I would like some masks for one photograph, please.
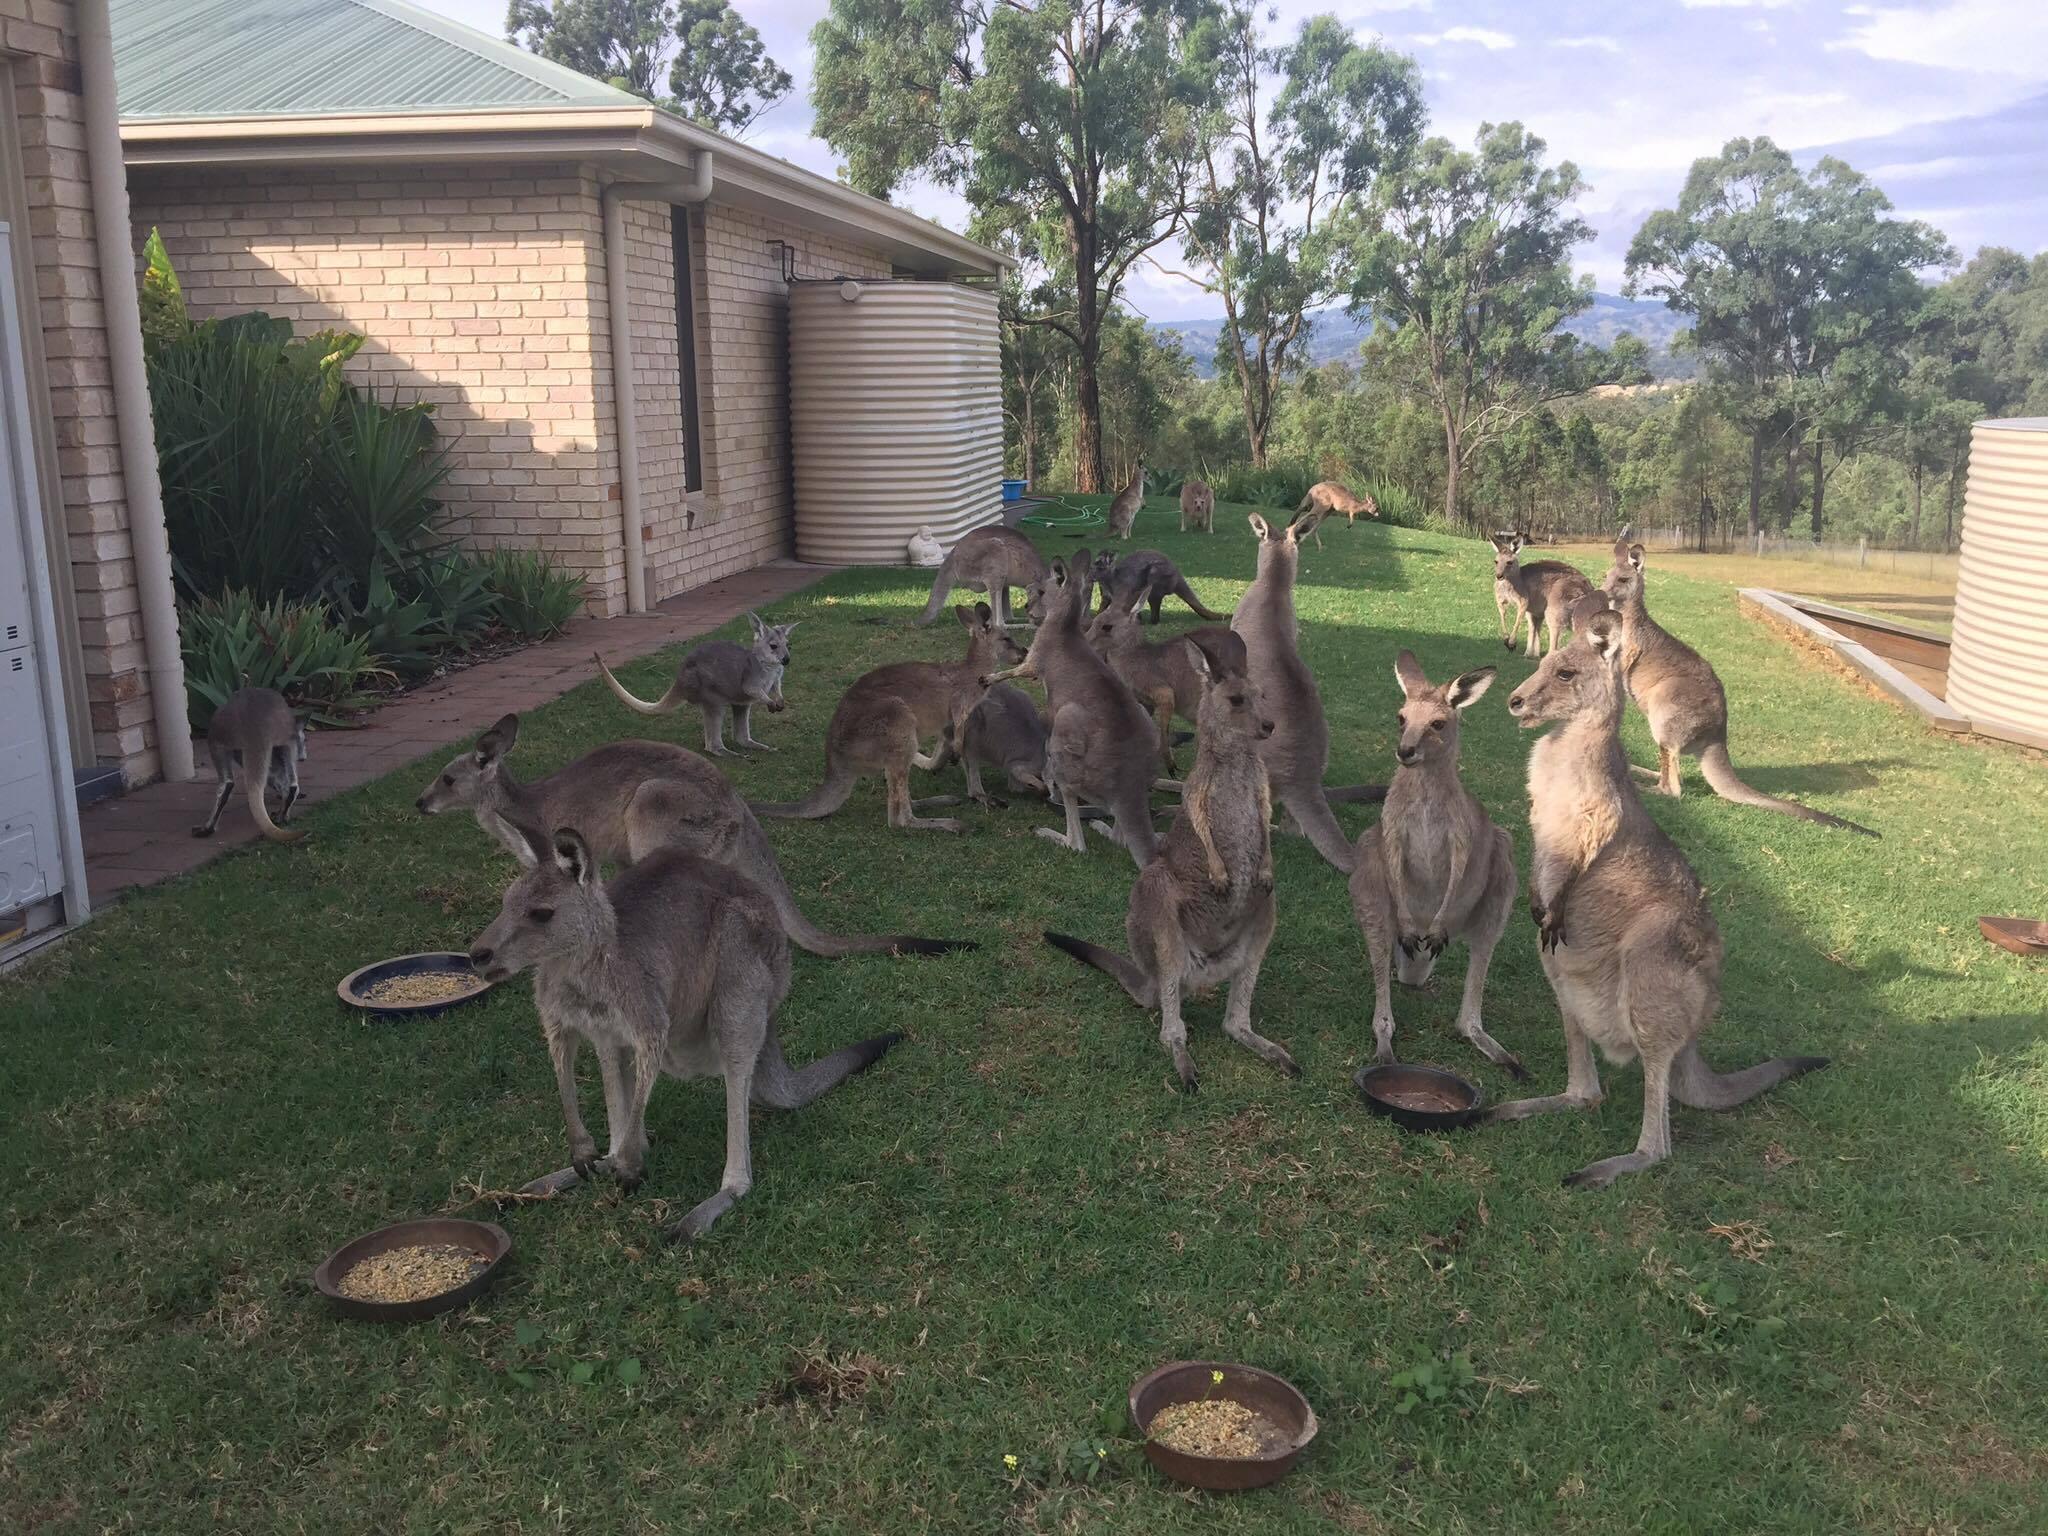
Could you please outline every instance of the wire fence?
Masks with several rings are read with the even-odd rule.
[[[1955,583],[1960,559],[1956,552],[1885,548],[1861,539],[1854,544],[1813,541],[1765,533],[1752,537],[1743,532],[1718,532],[1708,540],[1709,553],[1752,556],[1761,559],[1789,560],[1913,576],[1932,582]],[[1696,528],[1641,528],[1637,536],[1649,549],[1695,551],[1700,547]]]

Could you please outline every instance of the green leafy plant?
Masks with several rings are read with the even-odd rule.
[[[1222,471],[1213,482],[1217,501],[1293,510],[1305,497],[1309,487],[1317,478],[1307,464],[1273,463],[1263,468],[1242,464],[1232,465]]]
[[[535,550],[496,549],[485,556],[486,586],[492,597],[494,617],[511,632],[529,639],[543,639],[559,633],[582,606],[585,585],[581,577],[555,567]]]
[[[1444,1405],[1456,1408],[1466,1406],[1476,1381],[1476,1376],[1468,1353],[1462,1351],[1451,1354],[1446,1360],[1429,1359],[1391,1376],[1389,1385],[1396,1398],[1393,1410],[1396,1415],[1406,1417],[1420,1409]]]
[[[1668,1292],[1680,1309],[1681,1337],[1687,1348],[1700,1357],[1722,1363],[1744,1360],[1764,1374],[1777,1374],[1791,1366],[1780,1344],[1789,1326],[1784,1316],[1748,1311],[1739,1290],[1727,1280],[1716,1278],[1685,1290]]]
[[[367,589],[359,601],[338,595],[336,605],[339,618],[350,633],[363,641],[386,669],[402,677],[422,676],[433,669],[435,650],[447,637],[426,601],[401,593],[380,562],[370,570]]]
[[[274,687],[295,704],[311,709],[316,718],[335,724],[340,713],[366,702],[364,690],[386,673],[363,638],[349,633],[335,621],[324,604],[294,602],[280,597],[262,604],[245,592],[231,591],[217,599],[205,599],[180,607],[180,634],[190,719],[195,729],[204,730],[215,710],[233,693],[244,686]]]
[[[403,573],[403,585],[412,596],[426,605],[441,643],[465,647],[478,635],[498,622],[498,598],[491,586],[491,567],[487,561],[459,550],[415,560]]]
[[[627,1390],[644,1380],[644,1368],[639,1358],[629,1357],[610,1362],[597,1358],[571,1358],[547,1347],[550,1343],[567,1347],[574,1342],[578,1331],[573,1323],[550,1332],[537,1323],[522,1320],[514,1329],[514,1343],[522,1358],[505,1372],[508,1379],[524,1389],[536,1389],[545,1376],[552,1376],[573,1387],[600,1387],[609,1382]]]
[[[401,406],[360,388],[345,389],[317,441],[322,553],[335,589],[361,596],[378,568],[406,569],[438,552],[445,541],[438,528],[445,507],[436,495],[451,470],[426,405]]]

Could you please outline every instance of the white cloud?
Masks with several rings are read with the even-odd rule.
[[[1571,49],[1588,49],[1601,51],[1612,54],[1618,54],[1621,50],[1621,46],[1615,38],[1603,35],[1590,35],[1578,37],[1558,38],[1550,39],[1550,46]]]
[[[1460,25],[1452,27],[1440,33],[1415,35],[1411,41],[1420,46],[1431,46],[1439,44],[1470,44],[1492,51],[1502,51],[1516,47],[1516,39],[1511,35],[1491,29]]]
[[[2020,0],[1951,0],[1936,10],[1859,7],[1847,36],[1827,42],[1828,49],[1863,53],[1874,59],[1984,74],[2014,75],[2034,80],[2048,79],[2048,7]]]

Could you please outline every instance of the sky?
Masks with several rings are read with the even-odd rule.
[[[1589,185],[1577,209],[1598,233],[1574,258],[1604,292],[1620,292],[1626,245],[1648,212],[1674,203],[1690,163],[1734,136],[1767,134],[1804,162],[1833,153],[1877,181],[1904,215],[1929,221],[1945,232],[1965,258],[1987,243],[2032,253],[2048,249],[2048,0],[1900,0],[1876,5],[1825,0],[1296,0],[1277,0],[1274,32],[1291,35],[1305,16],[1332,11],[1361,35],[1415,56],[1422,69],[1433,131],[1468,145],[1481,122],[1519,119],[1548,143],[1552,159],[1571,159]],[[837,157],[810,132],[808,32],[827,9],[826,0],[734,0],[797,84],[792,96],[747,131],[746,142],[829,176]],[[1124,301],[1155,321],[1207,317],[1220,306],[1189,282],[1140,265]],[[413,0],[427,8],[501,36],[505,0]],[[965,225],[965,205],[941,188],[909,185],[893,199],[958,229]]]

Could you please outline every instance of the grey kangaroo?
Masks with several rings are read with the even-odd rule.
[[[282,828],[300,795],[297,763],[307,758],[306,727],[279,692],[268,688],[244,687],[233,694],[213,713],[205,742],[220,786],[208,820],[190,830],[195,837],[211,836],[238,781],[243,786],[251,814],[262,837],[273,842],[292,843],[303,837],[305,833]],[[281,806],[276,823],[271,820],[265,800],[266,787],[280,796]]]
[[[980,602],[972,609],[955,607],[956,618],[968,632],[967,654],[957,663],[897,662],[869,671],[849,686],[837,705],[826,732],[824,783],[800,801],[749,804],[756,816],[819,820],[843,807],[861,776],[880,772],[887,783],[887,822],[893,827],[959,833],[964,824],[950,818],[923,818],[914,813],[909,784],[910,768],[933,771],[944,763],[943,737],[950,722],[965,713],[962,700],[980,697],[983,676],[1004,662],[1023,658],[1023,651],[995,621],[989,604]],[[922,750],[921,742],[927,736],[939,741],[932,756]]]
[[[736,725],[735,742],[742,748],[770,751],[775,749],[751,737],[750,708],[759,702],[775,713],[785,708],[781,682],[790,657],[789,636],[798,624],[770,625],[751,612],[747,613],[754,635],[748,648],[726,641],[707,642],[692,649],[679,663],[676,679],[659,701],[640,700],[623,686],[600,656],[593,656],[613,693],[630,708],[643,715],[670,713],[686,701],[699,705],[702,712],[705,753],[731,756],[724,744],[724,720],[730,710]]]
[[[1192,527],[1213,535],[1213,522],[1215,499],[1213,487],[1206,482],[1196,479],[1189,479],[1183,483],[1180,494],[1180,531],[1185,533]]]
[[[1158,729],[1160,760],[1165,777],[1179,778],[1173,751],[1172,721],[1177,716],[1195,724],[1205,688],[1194,652],[1181,642],[1194,636],[1229,632],[1211,625],[1156,643],[1146,640],[1138,614],[1144,598],[1140,592],[1122,606],[1112,605],[1096,615],[1087,627],[1088,642],[1149,711]]]
[[[733,786],[712,763],[685,748],[673,744],[628,740],[603,745],[550,775],[526,784],[515,779],[506,759],[518,741],[520,717],[508,713],[480,738],[473,750],[454,757],[416,799],[416,808],[427,816],[467,807],[482,828],[520,858],[528,851],[528,828],[572,825],[579,827],[595,859],[621,865],[635,862],[662,848],[674,848],[733,867],[768,897],[788,938],[807,952],[829,958],[863,954],[938,953],[977,946],[969,942],[896,935],[843,935],[821,931],[801,913],[763,830]]]
[[[1038,628],[1022,663],[983,679],[991,684],[1021,677],[1038,679],[1047,690],[1050,727],[1048,765],[1050,786],[1067,815],[1065,833],[1041,826],[1035,831],[1079,853],[1086,849],[1081,808],[1084,799],[1111,812],[1115,830],[1093,823],[1130,853],[1141,869],[1152,859],[1157,845],[1149,807],[1156,743],[1155,725],[1144,706],[1088,643],[1084,630],[1089,555],[1086,549],[1076,552],[1071,569],[1057,557],[1051,563],[1048,615]]]
[[[1130,895],[1126,925],[1129,957],[1065,934],[1047,931],[1045,941],[1114,977],[1142,1008],[1161,1010],[1160,1038],[1186,1091],[1197,1091],[1198,1077],[1181,1011],[1183,993],[1198,996],[1224,982],[1229,988],[1223,1024],[1225,1033],[1293,1077],[1301,1073],[1287,1049],[1251,1028],[1252,995],[1276,922],[1267,776],[1258,748],[1275,730],[1249,677],[1242,640],[1228,632],[1211,631],[1178,642],[1195,652],[1206,686],[1199,717],[1197,754],[1180,808],[1156,859],[1143,866]]]
[[[1621,665],[1628,692],[1645,716],[1660,753],[1657,773],[1636,767],[1638,776],[1654,780],[1660,793],[1676,798],[1681,792],[1681,756],[1698,755],[1703,776],[1717,795],[1734,802],[1873,837],[1880,835],[1858,824],[1752,788],[1737,775],[1727,750],[1728,716],[1725,689],[1713,668],[1702,656],[1658,625],[1647,611],[1644,595],[1644,549],[1640,542],[1618,550],[1603,587],[1621,618]]]
[[[1378,519],[1377,501],[1369,494],[1362,497],[1355,495],[1339,482],[1325,481],[1311,486],[1296,510],[1296,517],[1305,512],[1314,511],[1318,519],[1340,514],[1345,516],[1349,525],[1354,526],[1359,516]],[[1318,524],[1312,524],[1309,531],[1319,549],[1323,548]]]
[[[1592,1108],[1603,1099],[1593,1046],[1618,1065],[1641,1058],[1645,1108],[1637,1150],[1593,1163],[1567,1176],[1566,1185],[1596,1187],[1664,1160],[1670,1153],[1669,1098],[1698,1109],[1729,1110],[1790,1078],[1828,1064],[1821,1057],[1780,1057],[1725,1076],[1708,1067],[1697,1045],[1717,1009],[1724,944],[1700,883],[1682,853],[1649,816],[1630,776],[1619,738],[1625,697],[1620,670],[1622,619],[1612,613],[1595,615],[1566,648],[1552,652],[1509,700],[1508,710],[1526,728],[1559,722],[1531,751],[1528,774],[1534,854],[1529,885],[1530,909],[1539,929],[1541,963],[1559,1002],[1566,1044],[1569,1082],[1563,1094],[1502,1103],[1487,1118],[1512,1121],[1555,1110]]]
[[[987,790],[981,778],[984,769],[1002,773],[1011,792],[1050,793],[1046,777],[1049,730],[1037,703],[1024,691],[1008,683],[998,683],[974,701],[971,708],[949,720],[941,760],[956,755],[963,764],[968,799],[989,809],[1005,809],[1007,803]],[[914,810],[945,802],[945,796],[912,802]]]
[[[1593,582],[1577,569],[1560,561],[1541,560],[1522,565],[1517,557],[1527,541],[1518,532],[1492,534],[1495,551],[1495,593],[1498,623],[1506,649],[1514,651],[1524,619],[1530,626],[1526,654],[1539,658],[1545,650],[1538,630],[1547,628],[1549,650],[1557,648],[1559,631],[1567,625],[1575,606],[1594,592]],[[1507,611],[1515,609],[1514,624],[1508,627]]]
[[[571,1166],[531,1182],[525,1192],[553,1195],[601,1171],[633,1188],[645,1177],[645,1110],[658,1077],[723,1079],[726,1099],[726,1160],[720,1187],[667,1230],[671,1239],[700,1237],[751,1188],[751,1106],[797,1109],[878,1060],[901,1036],[892,1032],[848,1046],[797,1070],[783,1056],[773,1016],[791,988],[789,950],[767,896],[732,869],[673,848],[658,851],[605,882],[599,879],[596,859],[573,828],[533,833],[522,861],[528,866],[504,894],[500,913],[470,948],[470,963],[490,983],[533,968],[535,999],[555,1072],[570,1143]],[[602,1160],[581,1117],[574,1065],[585,1039],[599,1055],[610,1148]]]
[[[1164,598],[1175,595],[1203,620],[1224,621],[1229,616],[1212,611],[1199,600],[1174,562],[1160,550],[1136,550],[1119,558],[1106,549],[1096,556],[1092,568],[1094,585],[1101,594],[1101,608],[1128,607],[1141,600],[1149,603],[1151,623],[1158,624]]]
[[[1248,517],[1259,543],[1256,580],[1235,609],[1230,628],[1244,639],[1252,677],[1276,728],[1261,746],[1273,797],[1287,810],[1291,824],[1308,837],[1325,860],[1348,877],[1355,863],[1355,850],[1331,810],[1331,799],[1373,801],[1385,798],[1384,786],[1368,785],[1332,792],[1323,785],[1330,750],[1327,723],[1314,678],[1299,654],[1294,595],[1300,541],[1312,534],[1321,514],[1313,510],[1277,531],[1257,512]]]
[[[1026,536],[1001,525],[972,530],[952,547],[935,577],[925,611],[914,622],[920,627],[928,627],[937,617],[953,590],[961,588],[988,594],[999,626],[1006,628],[1016,618],[1008,600],[1010,587],[1029,588],[1047,570],[1044,559]]]
[[[1431,685],[1411,651],[1403,649],[1393,668],[1403,695],[1397,761],[1379,823],[1359,836],[1350,887],[1354,913],[1366,940],[1375,988],[1373,1027],[1377,1060],[1394,1061],[1390,971],[1407,987],[1426,983],[1438,957],[1453,940],[1464,938],[1469,946],[1468,966],[1456,1028],[1487,1057],[1520,1077],[1527,1075],[1518,1059],[1494,1040],[1482,1025],[1481,1003],[1490,959],[1508,922],[1518,885],[1510,836],[1494,824],[1458,777],[1461,714],[1485,695],[1496,674],[1491,666],[1468,672],[1441,686]]]
[[[1106,512],[1107,534],[1119,540],[1127,540],[1132,536],[1136,516],[1143,503],[1146,473],[1141,460],[1136,466],[1129,482],[1117,493]]]

